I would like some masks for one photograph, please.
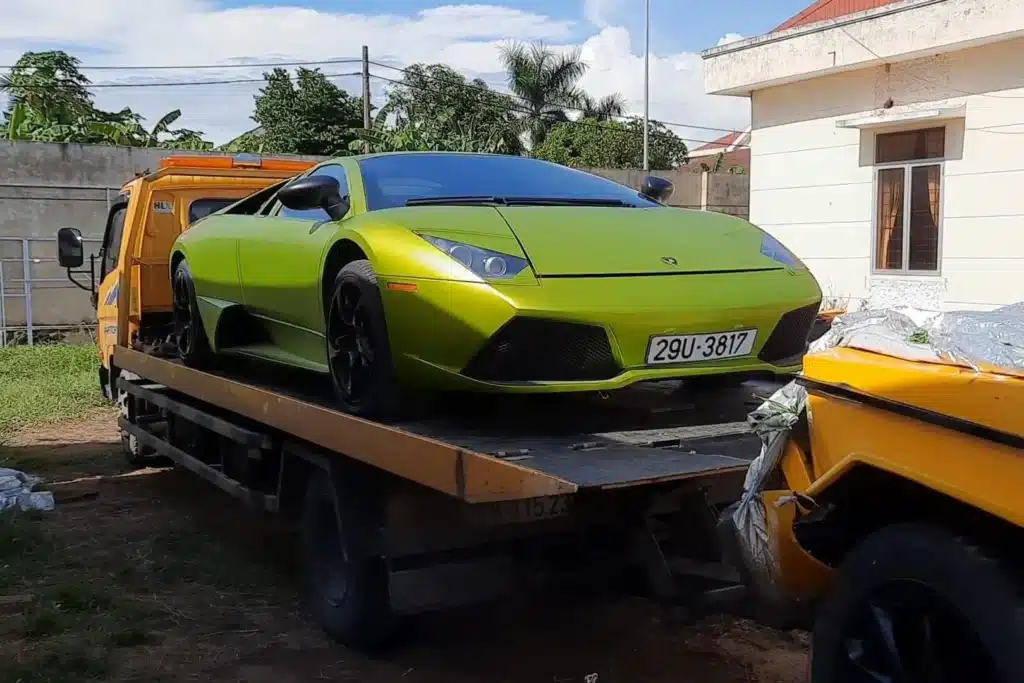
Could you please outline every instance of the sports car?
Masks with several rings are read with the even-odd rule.
[[[536,392],[611,391],[641,381],[748,372],[786,373],[798,370],[821,299],[820,287],[803,263],[773,237],[741,217],[665,206],[673,186],[662,178],[648,177],[640,192],[602,177],[532,158],[480,154],[417,152],[344,157],[324,162],[304,174],[263,190],[192,224],[173,244],[170,262],[176,344],[184,363],[202,368],[220,354],[240,354],[322,373],[331,378],[342,410],[374,418],[395,414],[408,394],[429,391]]]

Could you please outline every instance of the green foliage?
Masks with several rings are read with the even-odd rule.
[[[168,133],[175,148],[204,149],[213,146],[202,139],[202,131],[171,130],[170,126],[182,115],[179,109],[164,115],[149,132],[142,125],[143,118],[127,107],[118,112],[107,112],[96,108],[88,88],[92,82],[79,71],[80,61],[62,51],[25,52],[7,75],[0,75],[0,92],[8,96],[8,107],[4,114],[4,124],[0,131],[5,139],[34,141],[103,144],[152,147],[165,145],[159,137]]]
[[[553,126],[569,121],[566,109],[583,109],[593,117],[604,119],[623,113],[624,104],[620,94],[613,95],[596,102],[578,87],[578,83],[589,67],[583,60],[579,48],[560,54],[540,43],[526,44],[514,41],[502,46],[500,50],[501,60],[506,71],[509,88],[518,101],[516,105],[522,115],[524,127],[528,134],[531,150],[538,151]]]
[[[354,139],[353,128],[362,128],[362,98],[354,98],[343,89],[330,82],[319,69],[307,69],[299,67],[294,80],[286,69],[278,68],[264,74],[266,84],[255,97],[255,112],[252,118],[259,123],[263,131],[262,140],[263,150],[268,153],[293,153],[313,155],[337,155],[347,153],[350,142]]]
[[[616,121],[601,121],[585,119],[579,122],[565,123],[555,125],[535,153],[536,157],[577,168],[641,168],[643,159],[643,122],[634,120],[624,123]],[[659,123],[651,122],[649,130],[649,162],[651,170],[668,170],[688,161],[686,145],[679,137]]]
[[[370,142],[370,151],[423,150],[440,150],[518,154],[523,152],[520,122],[513,110],[513,100],[507,96],[493,91],[480,79],[469,81],[461,74],[443,64],[416,64],[406,69],[401,82],[389,89],[387,102],[378,114],[372,131],[355,133],[363,140]],[[362,149],[362,144],[352,144],[354,152]]]

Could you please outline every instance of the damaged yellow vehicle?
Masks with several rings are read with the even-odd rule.
[[[910,309],[842,315],[805,357],[802,373],[749,416],[763,442],[762,454],[749,469],[743,499],[724,514],[720,525],[737,566],[766,614],[813,630],[809,683],[1010,683],[1024,679],[1024,327],[1024,303],[992,311],[929,312]]]

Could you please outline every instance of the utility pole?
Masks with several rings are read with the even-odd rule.
[[[363,114],[363,127],[368,131],[372,128],[371,119],[370,82],[369,67],[368,46],[364,45],[362,48],[362,92]],[[370,145],[369,141],[364,141],[364,152],[369,153],[370,149]]]
[[[649,171],[649,55],[650,13],[650,0],[645,0],[645,40],[644,63],[644,116],[643,139],[643,167],[645,171]]]

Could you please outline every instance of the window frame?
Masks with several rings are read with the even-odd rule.
[[[941,277],[943,273],[943,244],[946,185],[945,163],[947,159],[944,142],[943,156],[905,161],[881,163],[872,163],[872,204],[870,257],[870,272],[872,276],[915,277],[930,279]],[[936,270],[910,270],[910,214],[912,194],[913,168],[939,166],[939,213],[936,229],[937,248],[936,250]],[[878,267],[877,258],[879,242],[879,206],[880,172],[892,168],[901,168],[904,172],[904,189],[903,206],[904,226],[902,244],[902,266],[898,269],[884,269]],[[925,131],[936,127],[932,126],[926,128],[878,132],[873,139],[873,162],[877,155],[878,137],[891,132]],[[945,135],[947,128],[942,126]]]
[[[129,196],[112,203],[107,215],[107,219],[101,244],[99,280],[101,282],[111,273],[116,271],[120,263],[120,254],[123,244],[130,200]],[[116,247],[111,251],[111,244],[113,236],[113,218],[119,212],[124,212]],[[107,268],[107,262],[111,260],[111,267]]]
[[[275,218],[298,221],[303,223],[314,222],[332,221],[329,216],[324,219],[318,219],[300,218],[282,215],[282,212],[285,208],[277,196],[282,188],[287,187],[287,183],[275,193],[272,201],[272,207],[264,213],[259,214],[269,218]],[[351,183],[349,171],[344,164],[335,161],[324,163],[312,169],[299,177],[303,178],[322,174],[323,169],[330,167],[335,167],[340,169],[345,179],[345,191],[341,196],[350,198],[351,192]]]

